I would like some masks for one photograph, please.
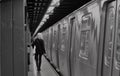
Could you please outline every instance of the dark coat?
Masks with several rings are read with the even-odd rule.
[[[35,44],[36,47],[36,51],[35,49],[37,55],[38,54],[44,54],[45,52],[44,41],[41,39],[37,39],[39,38],[35,39],[35,40],[32,45],[33,47]]]

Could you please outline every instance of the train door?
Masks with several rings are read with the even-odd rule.
[[[52,47],[51,49],[52,45],[52,28],[49,29],[48,42],[48,57],[51,62],[52,60],[52,55],[51,57],[52,53]]]
[[[53,39],[53,27],[49,30],[51,30],[50,37],[50,59],[52,62],[52,53],[53,47],[52,49]]]
[[[57,63],[58,57],[58,52],[57,48],[58,36],[58,26],[54,26],[53,31],[53,42],[52,46],[53,48],[52,53],[53,51],[52,57],[54,66],[57,68],[58,68],[58,61]]]
[[[60,29],[60,23],[58,26],[57,35],[58,33],[57,44],[57,61],[58,69],[60,69],[59,66],[60,68],[59,63],[59,54],[60,42],[59,44],[60,40],[60,32],[61,34]]]
[[[68,26],[66,20],[63,20],[61,23],[60,29],[59,33],[60,31],[59,38],[59,67],[62,75],[65,76],[69,76],[68,73],[68,54],[67,56],[68,52]]]
[[[114,38],[115,24],[115,17],[116,3],[114,0],[113,2],[109,3],[106,8],[106,23],[104,28],[105,28],[104,43],[103,47],[104,46],[103,50],[104,50],[103,56],[104,54],[103,58],[104,56],[103,61],[103,70],[102,71],[103,75],[101,76],[112,76],[113,64],[114,48],[113,50],[114,46]]]
[[[48,30],[44,31],[46,32],[46,37],[45,35],[46,39],[46,43],[45,47],[46,49],[45,48],[46,52],[47,59],[49,55],[48,56],[48,52],[49,54],[48,49],[49,51],[48,47],[49,41],[48,43],[49,35],[48,37],[49,33],[48,35],[49,31]]]
[[[1,2],[0,4],[0,50],[1,48]],[[1,76],[1,49],[0,51],[0,76]]]
[[[47,51],[46,49],[47,53],[47,58],[49,58],[49,30],[47,28]]]
[[[69,51],[70,55],[70,63],[69,61],[70,65],[70,76],[74,76],[73,72],[74,74],[74,56],[75,52],[74,48],[75,36],[75,17],[74,17],[70,19],[71,30],[70,31],[70,51],[69,49],[70,53]]]
[[[113,71],[112,76],[120,76],[120,0],[118,0],[117,5],[116,19],[116,25],[115,38],[114,52],[114,58]]]
[[[59,67],[59,53],[58,49],[59,41],[59,35],[60,25],[57,25],[56,28],[56,50],[55,48],[56,52],[56,59],[57,71]]]
[[[45,41],[44,39],[45,44],[45,48],[46,54],[48,54],[48,47],[47,49],[48,45],[48,31],[45,31],[44,33],[44,37]],[[49,55],[47,55],[47,56],[48,56]]]
[[[58,66],[59,70],[61,70],[60,61],[61,63],[60,55],[61,43],[60,44],[61,40],[61,37],[60,39],[61,35],[61,26],[63,25],[59,24],[58,27],[58,43],[56,44],[58,44],[57,48],[58,52]]]
[[[56,67],[55,63],[56,63],[55,50],[55,26],[53,26],[53,29],[52,38],[53,36],[52,41],[53,41],[52,44],[52,61],[54,66]]]
[[[48,29],[48,44],[47,49],[48,47],[47,52],[47,56],[50,61],[50,29]]]

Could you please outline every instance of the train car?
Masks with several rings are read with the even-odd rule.
[[[47,37],[48,33],[48,30],[44,32],[43,35],[45,48],[46,53],[46,57],[48,57],[48,35]]]
[[[93,0],[95,1],[91,1],[73,12],[61,20],[56,23],[51,27],[48,29],[52,31],[48,33],[49,35],[48,46],[51,47],[49,52],[51,52],[50,55],[50,57],[48,57],[52,62],[52,63],[59,71],[62,76],[119,76],[120,66],[120,55],[119,48],[120,44],[119,31],[119,22],[120,4],[120,0]]]
[[[59,34],[58,30],[59,32],[59,27],[58,26],[54,26],[53,29],[53,36],[52,40],[53,38],[52,42],[53,40],[52,49],[52,58],[54,67],[58,70],[59,66],[58,67],[59,63],[59,61],[58,63],[59,59],[58,56],[59,58],[58,49],[58,43],[59,41],[58,42],[59,38],[58,40],[59,36],[58,38]]]
[[[50,35],[51,31],[52,30],[48,29],[48,35],[47,33],[48,37],[48,41],[47,44],[48,42],[47,51],[48,59],[51,60],[51,52],[50,54],[51,50],[50,48],[51,46],[51,42],[50,44],[51,38],[50,40],[51,35],[50,37],[51,33]]]

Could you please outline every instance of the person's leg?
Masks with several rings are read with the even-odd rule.
[[[38,61],[38,54],[35,54],[35,58],[37,69],[37,71],[39,66]]]
[[[30,53],[28,53],[28,65],[30,65]]]
[[[28,54],[28,72],[30,69],[29,67],[30,65],[29,53]]]
[[[41,60],[42,56],[43,55],[39,54],[39,72],[41,68]]]

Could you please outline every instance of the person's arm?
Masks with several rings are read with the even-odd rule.
[[[32,42],[32,48],[34,48],[35,44],[35,42],[36,40]]]
[[[32,46],[33,49],[34,47],[34,43],[33,42],[31,46]]]
[[[42,40],[42,43],[43,47],[42,45],[43,49],[43,54],[47,53],[45,51],[45,47],[44,40]]]

